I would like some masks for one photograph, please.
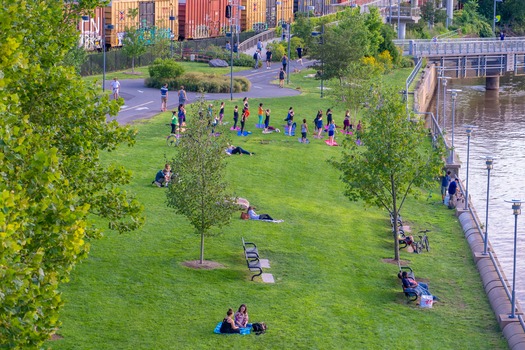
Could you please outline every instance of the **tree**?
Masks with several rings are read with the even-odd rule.
[[[100,1],[70,2],[5,0],[0,15],[0,73],[0,170],[0,291],[0,348],[19,349],[38,349],[60,325],[58,318],[63,302],[58,288],[61,283],[67,281],[73,266],[88,255],[90,241],[101,236],[101,231],[93,225],[93,217],[100,217],[113,229],[123,232],[137,228],[142,223],[141,206],[119,185],[129,183],[130,175],[123,167],[103,164],[100,159],[103,152],[110,152],[121,144],[133,145],[135,131],[106,120],[106,115],[115,115],[119,107],[116,101],[109,101],[94,84],[84,82],[65,60],[70,48],[77,45],[78,33],[75,27],[83,10],[96,8]]]
[[[234,196],[227,191],[227,185],[224,181],[225,175],[225,151],[228,145],[224,135],[217,136],[211,133],[211,125],[212,121],[206,114],[206,102],[202,97],[199,102],[192,106],[192,125],[186,131],[178,147],[178,155],[170,161],[175,173],[167,191],[167,198],[168,206],[174,208],[176,213],[185,216],[201,238],[200,253],[200,264],[204,263],[204,238],[214,226],[220,228],[230,223],[231,216],[236,209]]]
[[[355,137],[344,143],[343,155],[340,160],[333,160],[332,164],[342,172],[341,179],[346,185],[345,195],[352,201],[362,200],[368,205],[384,208],[395,218],[399,214],[407,197],[411,193],[417,195],[417,187],[426,187],[432,185],[436,174],[440,172],[442,166],[443,152],[439,149],[432,149],[426,140],[427,134],[421,121],[408,120],[404,105],[395,90],[384,90],[378,93],[369,95],[370,103],[365,116],[368,124],[361,136],[361,141],[364,146],[356,146]],[[394,234],[394,259],[399,261],[399,244],[397,234]],[[398,232],[397,220],[394,220],[394,232]]]
[[[299,15],[296,19],[291,28],[293,35],[301,38],[303,42],[305,47],[310,47],[312,40],[312,33],[314,29],[312,22],[307,18],[303,15]]]
[[[477,2],[473,0],[468,0],[464,5],[463,9],[458,12],[455,17],[454,24],[461,27],[464,33],[473,33],[481,37],[489,37],[493,36],[491,24],[486,21],[481,15],[478,11],[479,6]]]
[[[134,67],[135,59],[144,54],[147,50],[147,42],[144,36],[144,31],[138,30],[134,27],[125,27],[125,34],[123,39],[123,43],[122,50],[124,54],[132,59],[132,73],[134,73]]]

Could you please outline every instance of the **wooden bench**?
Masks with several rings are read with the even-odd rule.
[[[402,283],[402,288],[408,304],[409,303],[415,301],[420,297],[420,293],[416,290],[412,288],[406,288]],[[398,263],[399,270],[398,275],[398,277],[401,281],[402,277],[402,272],[406,271],[408,276],[415,279],[415,276],[413,271],[411,267],[407,266],[401,266],[399,262]]]
[[[251,277],[252,282],[255,277],[262,275],[263,271],[261,265],[257,248],[255,244],[251,242],[247,242],[242,238],[244,253],[248,268],[251,271],[259,271],[255,274]]]

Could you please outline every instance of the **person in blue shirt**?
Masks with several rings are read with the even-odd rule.
[[[449,201],[449,208],[452,209],[456,207],[457,193],[458,181],[459,181],[456,177],[455,180],[450,182],[449,187],[448,185]]]
[[[445,198],[451,179],[450,174],[451,176],[451,171],[447,171],[447,173],[441,177],[441,186],[442,202],[444,203]]]
[[[156,175],[155,180],[151,183],[154,184],[158,187],[167,187],[169,183],[171,176],[171,167],[169,164],[165,164],[165,165],[164,169],[158,171]]]
[[[167,83],[163,85],[160,90],[161,94],[161,111],[164,112],[167,110],[168,89],[168,84]]]

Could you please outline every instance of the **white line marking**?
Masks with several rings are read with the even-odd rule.
[[[123,110],[128,109],[140,107],[146,105],[147,105],[154,102],[155,101],[150,101],[148,102],[134,106],[124,106],[126,107],[125,109],[123,105],[123,108],[119,111],[125,111]]]

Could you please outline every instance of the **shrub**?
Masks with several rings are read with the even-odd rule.
[[[148,67],[150,77],[155,80],[161,80],[174,79],[180,76],[184,73],[183,67],[173,60],[169,59],[155,59],[152,65]]]
[[[170,90],[177,90],[182,84],[187,91],[194,92],[222,93],[226,93],[230,92],[230,77],[215,74],[195,72],[189,72],[173,79],[163,79],[159,80],[152,78],[145,79],[145,86],[153,88],[160,88],[165,83],[167,83]],[[234,77],[233,86],[233,92],[241,92],[248,91],[251,85],[248,79],[244,77]]]
[[[378,55],[377,59],[378,63],[382,64],[383,68],[385,72],[390,72],[393,68],[393,60],[391,55],[389,51],[385,50]]]
[[[278,41],[274,41],[272,42],[267,44],[267,48],[270,48],[272,52],[272,60],[275,61],[280,61],[285,53],[285,50],[283,46]]]

